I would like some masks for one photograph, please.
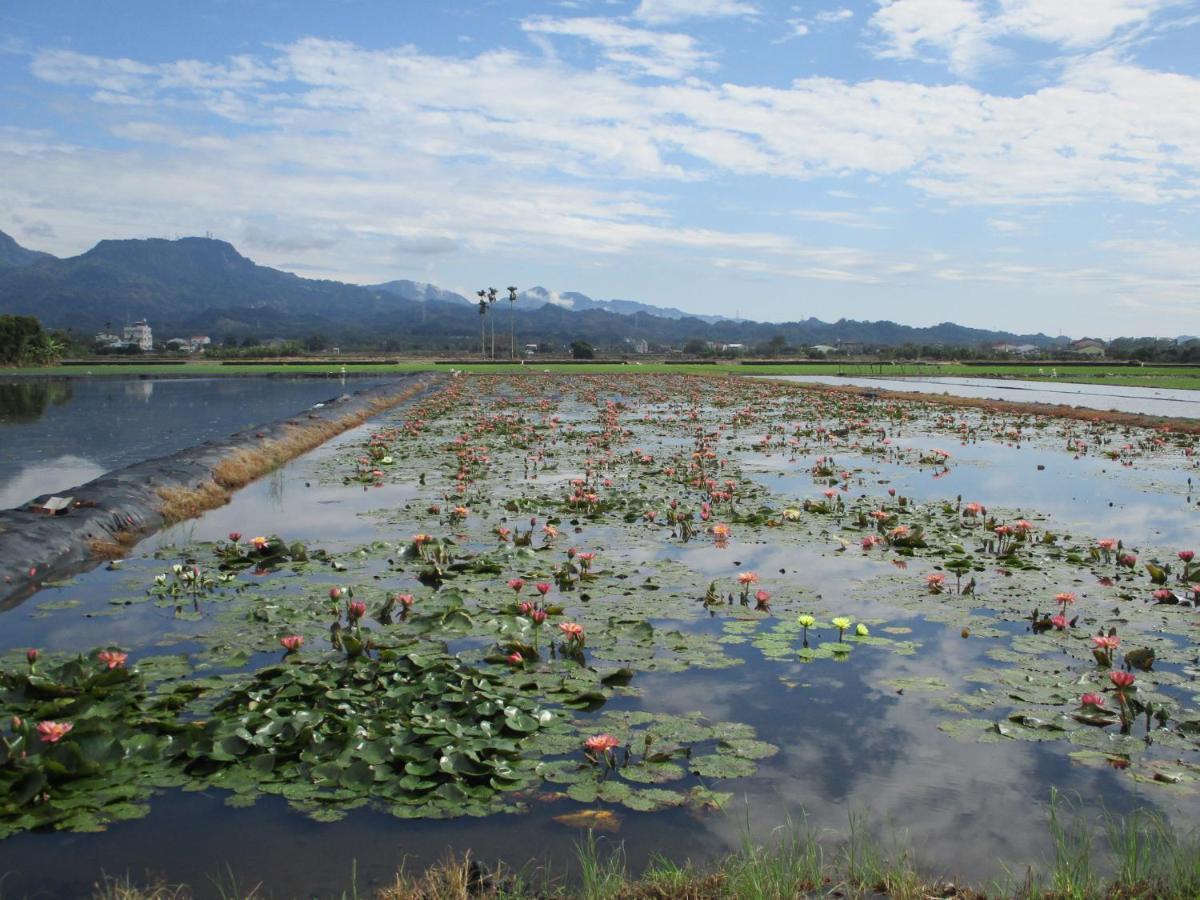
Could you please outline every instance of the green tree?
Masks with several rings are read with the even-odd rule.
[[[571,344],[572,357],[575,359],[595,359],[595,351],[590,343],[583,341],[576,341]]]
[[[0,365],[12,366],[43,365],[53,364],[61,356],[64,346],[60,339],[47,334],[36,317],[28,316],[0,315]]]

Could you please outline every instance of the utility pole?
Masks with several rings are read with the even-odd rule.
[[[514,315],[513,310],[515,301],[517,298],[517,287],[508,285],[507,290],[509,292],[510,312],[510,361],[515,361],[515,336]]]
[[[487,300],[490,310],[497,301],[497,290],[493,287],[489,287],[487,291]],[[491,329],[491,359],[495,361],[495,319],[493,314]]]

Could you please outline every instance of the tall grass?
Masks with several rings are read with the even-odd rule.
[[[839,841],[825,841],[804,822],[787,822],[772,831],[764,843],[753,840],[748,820],[742,827],[739,848],[725,858],[705,864],[654,856],[640,875],[631,874],[623,844],[590,832],[576,844],[575,877],[554,879],[547,868],[517,871],[481,866],[469,853],[452,857],[415,876],[401,870],[389,887],[367,894],[358,891],[356,870],[352,869],[349,889],[340,893],[341,900],[375,897],[379,900],[519,900],[792,900],[796,898],[862,897],[914,900],[935,897],[1030,900],[1195,900],[1200,897],[1200,838],[1195,830],[1180,832],[1152,810],[1090,819],[1080,801],[1051,792],[1048,821],[1048,866],[1041,874],[1030,868],[1022,875],[991,882],[983,892],[921,876],[905,841],[882,841],[869,829],[863,813],[850,814],[848,835]],[[181,900],[192,895],[185,887],[154,883],[148,888],[138,888],[127,879],[105,878],[92,896],[106,900]],[[268,886],[242,887],[228,868],[211,882],[217,896],[237,900],[276,895]]]

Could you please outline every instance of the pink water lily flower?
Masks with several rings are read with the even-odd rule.
[[[102,651],[97,654],[99,660],[110,670],[123,667],[127,659],[127,654],[119,651]]]
[[[1135,681],[1135,676],[1131,673],[1120,670],[1109,673],[1109,678],[1116,688],[1120,691],[1133,685]]]
[[[73,728],[72,722],[59,722],[47,720],[38,723],[36,727],[42,742],[51,744],[56,743],[68,734]]]
[[[620,746],[620,740],[611,734],[604,733],[588,737],[585,741],[585,748],[590,751],[601,753],[607,753],[619,746]]]
[[[297,651],[304,644],[304,638],[300,635],[289,635],[281,638],[280,643],[289,654]]]

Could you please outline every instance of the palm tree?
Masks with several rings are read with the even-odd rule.
[[[479,298],[479,313],[481,317],[481,358],[486,359],[486,316],[488,309],[488,305],[486,300],[487,292],[485,289],[480,289],[475,292]]]
[[[487,300],[489,308],[495,304],[497,300],[497,290],[493,287],[487,288]],[[495,361],[495,322],[493,315],[491,329],[491,359]]]
[[[505,289],[509,292],[510,312],[510,361],[515,360],[515,335],[513,313],[513,305],[517,297],[517,292],[518,288],[514,286],[509,286]]]

